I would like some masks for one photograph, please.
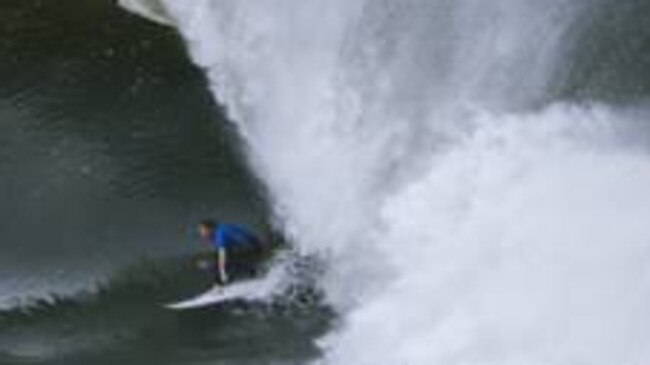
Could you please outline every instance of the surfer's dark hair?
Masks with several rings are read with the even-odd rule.
[[[216,228],[218,224],[217,221],[216,221],[212,219],[203,219],[199,224],[200,226],[205,227],[210,229],[214,229]]]

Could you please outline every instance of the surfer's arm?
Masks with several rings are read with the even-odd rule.
[[[228,281],[228,276],[226,270],[227,260],[227,256],[226,249],[223,247],[219,247],[217,250],[217,264],[218,274],[222,284],[226,284]]]

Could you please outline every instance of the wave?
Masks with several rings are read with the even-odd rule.
[[[100,285],[98,289],[67,297],[55,296],[32,300],[17,307],[0,312],[0,354],[5,353],[14,358],[24,359],[26,363],[45,363],[60,357],[74,356],[83,353],[101,352],[107,347],[116,346],[127,338],[135,336],[140,329],[160,323],[162,327],[169,324],[169,319],[165,319],[159,303],[170,298],[191,279],[195,279],[187,272],[180,273],[176,270],[170,270],[170,265],[163,270],[161,264],[146,263],[135,267],[117,276],[107,284]]]
[[[224,353],[222,347],[240,347],[248,344],[251,336],[242,336],[241,331],[255,335],[258,347],[267,349],[268,353],[260,354],[265,361],[271,358],[287,358],[293,349],[296,358],[314,356],[316,349],[306,340],[321,332],[329,323],[331,316],[327,308],[321,305],[318,293],[311,288],[307,281],[295,282],[272,301],[252,303],[238,302],[227,303],[211,308],[181,312],[165,309],[164,304],[195,295],[211,285],[210,276],[197,271],[188,263],[194,261],[187,258],[142,262],[118,273],[109,282],[99,285],[97,289],[66,297],[52,296],[32,301],[11,309],[0,311],[0,364],[54,364],[58,363],[73,364],[80,363],[109,364],[118,361],[140,363],[145,360],[162,364],[195,361],[209,354],[237,363],[240,355]],[[268,327],[270,321],[284,329],[287,339],[294,342],[291,346],[273,338]],[[308,260],[299,260],[286,267],[294,271],[307,264]]]
[[[644,64],[629,53],[623,59],[607,58],[613,44],[633,44],[624,34],[634,34],[640,45],[648,40],[641,2],[586,1],[578,3],[566,0],[448,1],[267,1],[247,2],[166,0],[159,2],[186,40],[195,62],[204,68],[214,92],[247,142],[248,156],[257,173],[268,186],[277,217],[298,250],[326,257],[329,269],[319,283],[343,322],[319,343],[326,352],[321,361],[328,364],[567,364],[630,364],[648,362],[649,295],[647,278],[650,196],[644,191],[650,180],[647,131],[646,76],[642,68],[630,75],[630,66]],[[605,19],[612,14],[619,16],[613,23]]]

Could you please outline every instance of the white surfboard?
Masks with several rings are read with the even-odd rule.
[[[280,286],[278,284],[281,280],[281,272],[271,270],[265,277],[237,282],[226,286],[222,286],[216,285],[198,296],[178,302],[165,305],[167,309],[180,310],[205,307],[229,301],[238,300],[255,301],[270,297]]]

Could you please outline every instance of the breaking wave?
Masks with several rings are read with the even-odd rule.
[[[647,77],[643,59],[634,55],[649,38],[643,19],[649,8],[640,2],[532,0],[392,1],[163,1],[154,3],[181,32],[195,61],[206,70],[216,99],[224,104],[245,140],[250,163],[269,189],[277,219],[298,250],[324,257],[329,267],[319,284],[342,319],[340,324],[321,340],[324,364],[637,364],[649,361],[650,229],[646,222],[650,212],[650,164],[646,104]],[[146,7],[154,2],[124,1]],[[619,58],[608,56],[615,49]]]

